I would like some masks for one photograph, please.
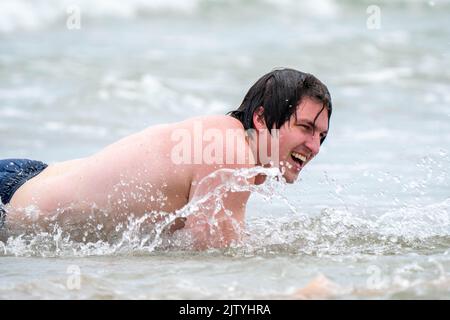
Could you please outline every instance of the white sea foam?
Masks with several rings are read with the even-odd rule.
[[[222,101],[206,99],[192,93],[183,93],[171,88],[158,78],[150,74],[146,74],[137,79],[125,79],[113,74],[107,74],[101,81],[98,97],[102,100],[110,101],[111,100],[117,101],[121,99],[129,103],[139,103],[152,108],[152,112],[161,113],[159,112],[169,113],[175,115],[184,115],[187,109],[193,114],[207,114],[224,113],[226,106]]]
[[[0,4],[0,33],[35,30],[45,28],[55,24],[60,24],[64,26],[67,19],[72,11],[67,11],[74,6],[80,9],[83,18],[92,19],[114,18],[125,19],[134,19],[148,15],[171,13],[183,15],[193,15],[217,6],[221,10],[231,9],[249,4],[244,0],[237,0],[229,1],[221,0],[212,2],[205,0],[132,0],[125,1],[117,0],[42,0],[38,1],[28,0],[3,0]],[[258,0],[251,3],[254,8],[268,6],[273,10],[289,16],[296,16],[320,18],[333,18],[343,11],[338,0],[309,0],[305,1],[287,0]],[[420,10],[424,8],[447,8],[450,4],[448,0],[433,1],[433,7],[430,1],[407,1],[399,0],[397,1],[382,1],[383,7],[407,7],[411,10]],[[357,9],[364,9],[373,2],[365,1],[368,3],[354,3]],[[347,7],[351,7],[351,3],[346,3]],[[405,39],[401,35],[400,40]]]
[[[33,30],[45,27],[60,21],[62,26],[65,26],[65,21],[69,16],[68,9],[74,6],[79,7],[82,17],[93,18],[115,17],[120,18],[134,18],[142,13],[163,10],[173,10],[179,12],[193,12],[200,2],[199,0],[189,0],[187,1],[175,0],[166,1],[156,0],[147,1],[143,0],[131,0],[127,1],[113,0],[42,0],[38,1],[28,0],[3,0],[0,4],[0,32],[9,32],[19,30]]]
[[[151,14],[159,14],[169,12],[186,15],[194,14],[208,6],[214,6],[214,4],[204,0],[131,0],[126,1],[116,0],[42,0],[38,1],[28,0],[3,0],[0,4],[0,32],[12,32],[18,30],[34,30],[47,27],[58,22],[65,27],[65,21],[69,17],[68,8],[75,6],[79,7],[82,18],[94,19],[109,18],[132,19]],[[307,11],[309,15],[328,17],[335,14],[337,7],[334,1],[330,0],[310,1],[303,1],[300,6],[298,1],[290,0],[279,1],[267,0],[260,0],[253,5],[269,5],[275,9],[288,14],[294,12],[301,13]],[[243,5],[246,1],[230,1],[218,1],[216,5],[225,6]]]

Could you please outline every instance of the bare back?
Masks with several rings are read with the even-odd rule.
[[[176,211],[188,203],[193,193],[192,186],[205,176],[224,165],[215,165],[188,163],[174,163],[171,154],[178,142],[173,140],[173,133],[177,130],[195,135],[194,126],[200,124],[204,129],[213,128],[222,132],[231,129],[244,131],[240,122],[230,116],[205,116],[171,124],[154,126],[124,138],[108,146],[99,152],[88,157],[49,165],[42,173],[27,182],[17,190],[10,202],[10,207],[18,209],[33,205],[39,208],[43,215],[52,213],[59,208],[68,208],[79,213],[90,214],[93,206],[109,211],[120,222],[130,213],[137,217],[149,212],[161,212],[168,213]],[[15,219],[13,213],[6,219]],[[235,151],[225,150],[225,153]]]

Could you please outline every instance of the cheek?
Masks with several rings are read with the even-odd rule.
[[[300,135],[295,133],[296,132],[291,132],[290,134],[286,134],[282,136],[280,136],[280,144],[281,148],[286,149],[292,149],[296,147],[299,143],[298,142],[300,141],[301,137]]]
[[[280,156],[285,157],[289,155],[295,147],[295,146],[291,140],[285,139],[287,140],[281,140],[280,138]]]

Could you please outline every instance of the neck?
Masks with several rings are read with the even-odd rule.
[[[253,135],[248,135],[248,143],[250,147],[251,152],[253,156],[253,158],[256,164],[256,166],[264,167],[261,162],[259,155],[259,136],[260,135],[257,134]],[[255,178],[255,185],[263,184],[266,179],[266,175],[264,174],[258,174]]]

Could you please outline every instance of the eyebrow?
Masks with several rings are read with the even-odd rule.
[[[315,125],[315,123],[310,120],[300,119],[297,121],[302,122],[309,125],[313,128],[313,131],[316,131],[316,129],[320,129]],[[328,130],[322,130],[321,133],[323,134],[327,134],[328,132]]]

